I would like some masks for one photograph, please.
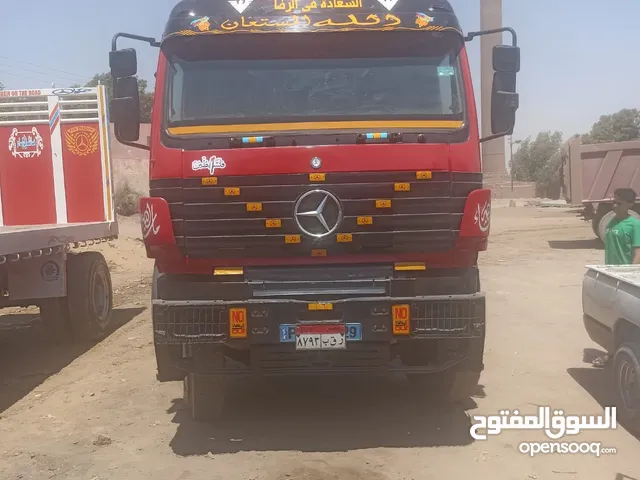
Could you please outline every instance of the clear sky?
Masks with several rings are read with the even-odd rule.
[[[640,14],[640,0],[503,0],[504,24],[516,28],[522,52],[522,69],[518,80],[521,103],[514,136],[520,139],[543,130],[562,130],[566,136],[587,131],[601,114],[612,113],[622,108],[640,108],[640,34],[637,27]],[[108,53],[113,34],[120,31],[160,37],[169,12],[177,0],[110,0],[98,2],[83,0],[21,0],[14,8],[3,7],[0,20],[0,79],[7,88],[45,88],[53,82],[59,87],[85,82],[96,73],[108,71]],[[479,0],[451,0],[465,31],[479,29]],[[157,51],[143,44],[133,42],[139,53],[140,74],[153,84]],[[479,38],[469,44],[474,82],[479,90]],[[35,15],[39,22],[33,23],[27,13]]]

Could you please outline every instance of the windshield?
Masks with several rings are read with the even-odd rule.
[[[456,52],[441,48],[428,50],[402,49],[408,52],[387,51],[382,56],[372,56],[370,47],[366,52],[350,51],[343,47],[339,55],[298,55],[293,58],[243,58],[239,59],[217,58],[182,58],[178,54],[171,57],[168,82],[168,126],[251,124],[262,123],[403,120],[463,120],[464,106],[460,66]]]

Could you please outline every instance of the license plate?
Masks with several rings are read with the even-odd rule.
[[[280,343],[296,343],[296,324],[280,324]],[[345,326],[345,338],[347,342],[362,341],[362,326],[358,323],[347,323]]]
[[[346,329],[344,324],[329,324],[325,325],[296,325],[296,350],[337,350],[346,348]]]

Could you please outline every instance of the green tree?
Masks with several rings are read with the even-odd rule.
[[[144,123],[150,123],[153,100],[153,92],[147,92],[148,82],[143,79],[138,79],[138,85],[140,98],[141,114],[141,121]],[[106,87],[108,98],[113,98],[113,81],[110,73],[100,73],[102,74],[97,74],[84,86],[91,87],[95,87],[98,85],[103,85]]]
[[[540,132],[534,141],[528,138],[521,143],[519,149],[514,153],[511,166],[515,180],[536,183],[537,195],[555,198],[559,195],[559,180],[557,172],[560,165],[560,150],[562,143],[562,132]]]
[[[3,90],[4,90],[4,86],[2,82],[0,80],[0,91]]]
[[[588,134],[582,135],[581,140],[583,144],[618,142],[640,139],[640,110],[636,109],[623,109],[616,113],[609,115],[604,115],[592,126],[591,130]]]

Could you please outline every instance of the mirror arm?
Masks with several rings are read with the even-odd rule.
[[[133,34],[123,33],[117,33],[112,40],[112,51],[117,51],[117,40],[120,38],[126,38],[140,41],[148,43],[153,47],[159,47],[160,43],[155,38],[151,37],[146,37]]]
[[[483,36],[498,33],[507,32],[511,33],[512,37],[512,46],[517,47],[517,35],[514,29],[509,27],[500,28],[489,30],[473,32],[469,32],[465,38],[464,38],[466,42],[470,42],[475,38],[479,36]]]
[[[135,148],[150,151],[150,147],[147,145],[142,144],[134,142],[123,141],[114,126],[114,130],[115,136],[119,143]]]
[[[499,138],[507,136],[511,134],[511,132],[507,131],[502,133],[496,134],[481,138],[478,143],[483,143],[489,141]]]

